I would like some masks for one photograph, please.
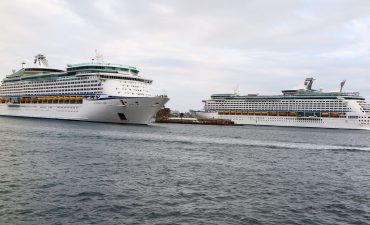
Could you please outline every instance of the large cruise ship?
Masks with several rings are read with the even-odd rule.
[[[237,124],[256,125],[267,125],[278,126],[301,127],[330,128],[353,129],[363,129],[370,130],[370,106],[358,92],[343,92],[343,88],[345,81],[341,82],[340,90],[335,92],[325,92],[321,90],[312,90],[314,78],[306,78],[302,89],[283,90],[281,95],[264,95],[252,94],[243,96],[236,94],[213,94],[210,99],[204,101],[204,111],[199,111],[195,112],[198,119],[228,119],[233,121]]]
[[[34,117],[39,118],[61,119],[85,121],[106,122],[113,123],[148,124],[159,110],[169,99],[165,96],[151,96],[148,89],[153,80],[146,79],[138,75],[139,71],[134,67],[108,63],[104,63],[101,55],[97,55],[96,60],[89,63],[75,64],[67,65],[66,71],[58,69],[48,68],[48,64],[44,55],[39,54],[35,57],[34,66],[20,69],[7,76],[2,82],[0,88],[0,116]]]

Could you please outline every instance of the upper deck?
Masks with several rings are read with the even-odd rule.
[[[105,72],[117,73],[120,72],[126,72],[137,76],[139,72],[135,67],[117,64],[103,63],[82,63],[80,64],[68,64],[67,67],[67,72],[70,73],[81,71]]]
[[[347,99],[366,100],[360,96],[359,92],[343,92],[342,90],[344,83],[344,81],[341,83],[340,90],[336,92],[325,92],[321,90],[313,90],[312,88],[313,78],[307,78],[304,84],[304,88],[300,89],[283,90],[281,95],[268,95],[250,94],[246,95],[230,94],[215,94],[211,95],[211,100],[234,100],[238,101],[243,100],[247,101],[266,100],[285,100],[302,99],[306,100],[313,99],[311,100],[324,99]]]
[[[47,61],[44,55],[37,55],[35,59],[35,67],[23,68],[7,76],[2,82],[13,82],[33,80],[37,80],[56,79],[60,77],[83,76],[98,75],[102,75],[102,78],[112,77],[112,79],[123,79],[134,80],[149,83],[153,82],[151,80],[142,78],[139,75],[139,70],[135,67],[118,64],[114,64],[101,62],[97,62],[74,64],[68,64],[66,71],[61,69],[49,68],[47,66]],[[108,75],[110,76],[103,76]]]

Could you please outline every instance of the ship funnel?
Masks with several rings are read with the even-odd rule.
[[[48,62],[45,56],[41,54],[39,54],[35,56],[34,64],[38,67],[39,67],[43,68],[48,67]]]
[[[345,84],[346,80],[343,80],[340,84],[340,93],[342,93],[343,88]]]
[[[97,63],[104,63],[104,61],[103,54],[97,52],[99,51],[95,50],[95,58]]]
[[[312,90],[312,86],[314,79],[312,78],[306,78],[304,82],[304,88],[307,90]]]

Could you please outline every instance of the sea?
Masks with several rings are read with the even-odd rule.
[[[170,124],[124,125],[84,122],[0,117],[0,224],[176,224],[370,224],[370,131],[303,128],[248,126],[226,126]]]

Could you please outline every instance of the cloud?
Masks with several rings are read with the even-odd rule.
[[[96,48],[104,53],[106,61],[135,66],[140,69],[143,76],[154,80],[152,91],[160,94],[164,91],[172,98],[168,105],[172,108],[183,110],[200,108],[202,104],[201,100],[216,92],[232,92],[237,85],[240,93],[278,94],[281,89],[296,87],[306,77],[316,77],[315,86],[330,90],[336,88],[341,80],[347,79],[346,89],[360,91],[365,97],[370,97],[370,91],[367,84],[370,79],[370,29],[368,25],[370,21],[370,2],[363,0],[327,0],[323,1],[291,0],[276,1],[262,0],[244,0],[226,1],[222,0],[186,1],[174,0],[170,1],[158,0],[154,1],[140,0],[136,1],[102,0],[91,1],[33,0],[26,1],[16,0],[5,0],[0,2],[1,33],[0,38],[0,79],[14,68],[19,68],[23,61],[31,64],[33,56],[39,53],[45,53],[51,66],[62,68],[68,63],[76,63],[90,61]]]

